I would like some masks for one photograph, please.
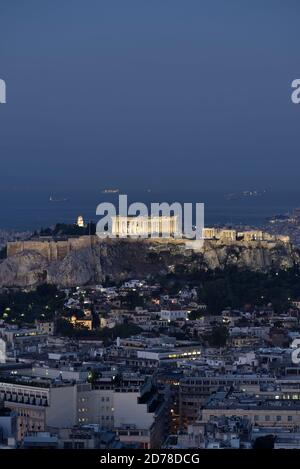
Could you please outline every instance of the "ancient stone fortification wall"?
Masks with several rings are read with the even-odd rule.
[[[70,252],[92,247],[96,246],[102,243],[108,245],[118,243],[119,238],[102,240],[95,236],[83,236],[76,238],[71,238],[64,240],[54,240],[50,239],[8,242],[7,247],[7,257],[11,257],[19,253],[26,251],[33,251],[39,253],[48,261],[56,261],[63,260]],[[229,246],[238,246],[248,248],[259,247],[265,249],[272,249],[283,242],[279,241],[243,241],[221,240],[204,240],[203,244],[198,241],[168,238],[158,238],[156,239],[139,239],[139,242],[152,245],[158,248],[172,244],[172,245],[198,251],[202,251]],[[132,238],[126,238],[126,243],[136,243],[137,240]]]
[[[22,253],[23,251],[28,250],[37,252],[44,256],[45,258],[49,259],[51,255],[50,243],[46,242],[35,241],[31,240],[33,241],[26,241],[8,242],[7,245],[7,257],[10,257],[16,254]]]
[[[7,257],[10,257],[22,252],[27,251],[32,251],[37,252],[42,255],[49,261],[62,260],[70,251],[77,250],[92,246],[96,241],[94,236],[84,236],[77,238],[70,238],[66,240],[34,240],[11,242],[7,242]]]
[[[7,243],[7,256],[8,258],[25,251],[33,251],[39,253],[48,261],[56,261],[63,260],[71,251],[75,251],[96,246],[104,242],[109,244],[118,242],[118,239],[111,239],[101,240],[95,234],[94,236],[83,236],[76,238],[71,238],[64,240],[55,240],[49,239],[33,240],[10,242]],[[184,245],[184,241],[171,239],[158,238],[156,239],[146,239],[142,240],[147,244],[165,245],[169,244]],[[132,243],[136,243],[136,239],[127,238],[125,242]]]

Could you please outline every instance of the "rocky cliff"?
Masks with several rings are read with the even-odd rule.
[[[62,260],[49,260],[39,252],[32,250],[25,250],[9,257],[0,263],[0,286],[31,286],[46,282],[66,287],[89,284],[101,283],[104,279],[109,278],[116,280],[145,277],[149,274],[165,274],[171,271],[178,265],[183,265],[188,269],[210,269],[223,268],[229,265],[235,265],[239,268],[262,271],[267,271],[271,268],[287,268],[300,263],[300,254],[291,244],[279,242],[248,242],[224,243],[217,241],[205,241],[203,247],[199,250],[187,249],[184,243],[171,241],[127,240],[115,239],[113,240],[101,240],[86,247],[70,251]]]

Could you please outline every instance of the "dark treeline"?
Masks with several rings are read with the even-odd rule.
[[[96,231],[96,224],[92,221],[83,227],[81,227],[75,224],[71,224],[57,223],[54,227],[42,228],[39,233],[35,232],[33,236],[49,236],[53,237],[62,236],[76,236],[91,235],[95,235]]]
[[[37,319],[46,320],[50,320],[54,318],[56,312],[63,308],[65,297],[64,292],[59,291],[56,286],[44,284],[37,287],[36,290],[30,291],[12,290],[0,294],[0,318],[5,320],[7,322],[18,324],[32,324]]]
[[[197,288],[199,300],[208,305],[208,312],[214,314],[218,314],[224,309],[228,307],[237,308],[247,305],[254,307],[266,306],[271,303],[275,311],[279,312],[288,308],[292,299],[300,298],[300,272],[299,265],[289,269],[279,270],[274,269],[267,273],[258,272],[247,270],[240,270],[235,267],[228,267],[222,270],[206,271],[197,271],[189,272],[185,266],[179,266],[174,273],[170,274],[159,279],[163,291],[175,294],[185,285],[193,286]]]
[[[257,272],[246,270],[241,271],[234,267],[228,267],[224,270],[188,272],[180,266],[173,273],[150,280],[159,282],[161,286],[161,293],[177,294],[184,286],[196,287],[198,294],[198,302],[206,304],[208,313],[217,315],[226,308],[241,308],[246,307],[251,308],[267,306],[271,304],[275,312],[283,312],[291,306],[291,301],[300,298],[300,270],[298,266],[284,270],[273,270],[267,273]],[[59,317],[64,309],[65,294],[54,286],[45,284],[38,286],[34,291],[10,290],[0,294],[0,319],[10,322],[33,323],[35,319],[53,319],[56,311]],[[136,293],[136,291],[128,294],[126,301],[128,307],[134,309],[135,306],[143,306],[145,300]]]

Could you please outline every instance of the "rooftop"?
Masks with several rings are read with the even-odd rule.
[[[259,411],[262,410],[294,410],[292,411],[300,410],[300,402],[296,400],[271,399],[267,398],[259,397],[253,394],[248,394],[237,392],[231,392],[219,391],[209,398],[204,404],[204,408],[209,409],[243,409],[247,410],[254,409]]]

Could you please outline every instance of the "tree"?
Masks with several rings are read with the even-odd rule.
[[[142,307],[144,303],[144,300],[142,296],[136,291],[129,291],[126,297],[126,302],[129,308],[131,309],[135,309],[135,307]]]
[[[101,376],[101,375],[97,370],[93,370],[89,373],[88,377],[87,382],[91,384],[95,384],[97,381]]]
[[[228,330],[225,326],[215,326],[212,331],[208,338],[209,345],[215,347],[224,347],[226,346],[229,335]]]
[[[202,318],[204,314],[203,315],[203,310],[199,310],[201,309],[197,310],[192,310],[189,314],[189,320],[196,320]]]
[[[7,256],[7,247],[5,246],[1,248],[0,251],[0,259],[5,259]]]
[[[68,321],[64,319],[60,318],[56,321],[56,330],[58,334],[63,334],[61,335],[70,337],[74,335],[74,328],[72,324]]]

